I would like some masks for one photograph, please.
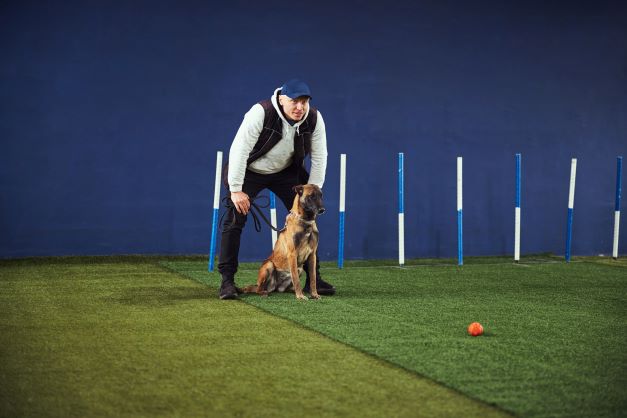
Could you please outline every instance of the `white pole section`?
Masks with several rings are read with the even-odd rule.
[[[573,215],[574,207],[575,185],[576,177],[577,161],[576,157],[571,160],[571,170],[569,190],[568,208],[567,227],[567,235],[565,257],[566,261],[569,262],[571,258],[572,231]]]
[[[618,259],[619,234],[620,218],[620,211],[622,184],[622,155],[617,158],[617,174],[616,185],[615,208],[615,220],[614,225],[613,248],[613,258]]]

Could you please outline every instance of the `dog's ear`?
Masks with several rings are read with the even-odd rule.
[[[298,185],[293,187],[293,191],[297,193],[300,197],[301,196],[303,195],[304,187],[303,185]]]

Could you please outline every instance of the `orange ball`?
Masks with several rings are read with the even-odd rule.
[[[478,322],[474,322],[469,325],[467,330],[469,335],[474,336],[478,336],[483,334],[483,329],[482,325]]]

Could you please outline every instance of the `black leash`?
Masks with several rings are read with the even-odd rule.
[[[261,208],[267,208],[270,204],[270,200],[268,196],[257,196],[249,199],[251,204],[249,213],[252,215],[256,231],[261,233],[261,223],[258,216],[260,216],[271,229],[280,233],[283,229],[275,228],[263,213]],[[227,209],[221,216],[219,222],[221,230],[223,230],[223,220],[228,211],[233,211],[233,223],[235,223],[235,216],[237,210],[229,197],[228,196],[221,199]],[[267,203],[265,204],[256,203],[257,201],[265,199]]]

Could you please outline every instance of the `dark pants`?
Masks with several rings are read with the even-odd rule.
[[[251,199],[256,196],[264,189],[270,189],[283,203],[289,212],[292,207],[295,195],[292,188],[296,185],[306,183],[308,175],[304,174],[292,166],[278,173],[263,175],[247,170],[242,189]],[[240,246],[241,233],[246,223],[247,215],[243,215],[235,210],[227,210],[224,220],[221,240],[218,270],[224,278],[233,278],[238,268],[238,258]],[[316,266],[316,274],[319,278],[319,261]],[[308,277],[308,267],[306,262],[304,269]],[[280,220],[277,226],[281,226]],[[235,222],[232,221],[235,216]]]

